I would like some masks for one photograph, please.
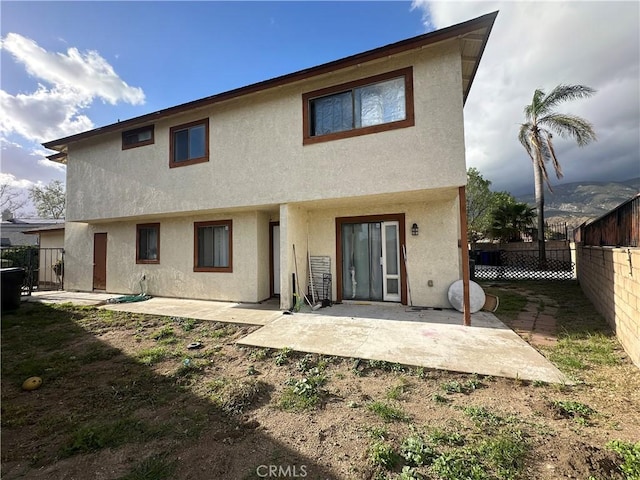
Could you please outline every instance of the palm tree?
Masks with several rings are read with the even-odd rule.
[[[560,103],[571,100],[589,97],[595,93],[594,89],[581,85],[560,85],[556,87],[548,94],[538,89],[534,92],[532,103],[524,108],[526,123],[520,124],[519,139],[533,162],[538,232],[538,240],[539,260],[542,267],[546,264],[546,254],[544,242],[544,182],[552,193],[552,189],[547,171],[546,165],[550,160],[558,179],[562,178],[563,174],[552,143],[553,133],[557,133],[564,138],[574,138],[580,148],[597,138],[591,124],[583,118],[574,115],[558,113],[553,109]]]
[[[492,221],[491,233],[492,237],[500,239],[501,242],[515,242],[522,241],[522,235],[529,233],[534,223],[535,212],[533,208],[524,203],[508,203],[498,206],[492,213]]]

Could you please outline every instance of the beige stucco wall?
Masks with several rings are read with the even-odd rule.
[[[159,121],[155,124],[155,144],[122,151],[120,133],[109,134],[69,145],[67,171],[67,220],[95,222],[152,215],[185,214],[206,210],[265,205],[275,206],[313,200],[456,186],[466,183],[464,148],[460,52],[458,40],[454,40],[406,53],[221,103],[202,110]],[[373,134],[302,146],[302,93],[404,67],[413,65],[415,126]],[[210,118],[210,162],[169,169],[169,127],[202,118]]]
[[[281,288],[280,299],[282,308],[289,308],[295,303],[292,296],[293,288],[293,279],[292,274],[296,272],[296,259],[297,261],[297,269],[296,290],[298,294],[306,293],[307,289],[306,279],[308,274],[307,261],[307,235],[308,211],[301,206],[285,204],[280,206],[280,237],[281,279],[280,284]],[[296,252],[295,258],[292,250],[295,244]]]
[[[141,276],[146,276],[147,293],[158,296],[233,301],[257,302],[269,297],[268,260],[268,215],[255,212],[237,212],[225,215],[216,214],[180,217],[167,217],[155,220],[160,222],[160,264],[136,264],[136,222],[115,222],[100,224],[85,224],[68,222],[65,241],[67,270],[68,274],[65,279],[65,288],[69,290],[91,291],[93,287],[93,233],[107,232],[107,293],[139,293]],[[232,219],[233,257],[233,273],[193,272],[194,254],[194,222]]]
[[[578,280],[583,291],[599,313],[603,315],[614,330],[617,337],[635,364],[640,368],[640,248],[629,247],[625,248],[584,246],[578,243],[577,250],[577,268]]]
[[[336,296],[336,246],[335,217],[395,213],[405,213],[409,281],[414,305],[448,307],[447,288],[460,274],[457,187],[466,183],[462,104],[461,63],[458,39],[442,43],[228,101],[155,123],[155,144],[122,151],[120,132],[69,144],[67,175],[66,288],[72,290],[92,290],[93,233],[107,232],[107,291],[114,293],[138,293],[141,275],[147,278],[148,293],[160,296],[255,302],[269,297],[269,221],[280,220],[281,306],[288,309],[292,303],[292,275],[296,268],[292,247],[295,243],[301,291],[307,292],[307,241],[311,255],[329,255],[332,259],[334,300]],[[302,93],[406,67],[413,66],[415,126],[303,146],[302,139]],[[193,272],[193,221],[233,219],[233,273]],[[204,118],[210,121],[210,162],[169,169],[169,127]],[[161,262],[158,266],[135,264],[135,224],[160,221]],[[410,236],[411,223],[420,225],[420,236]]]
[[[458,230],[454,219],[458,218],[457,198],[429,202],[388,204],[354,208],[346,207],[309,211],[309,248],[311,255],[325,255],[331,257],[332,271],[332,298],[337,299],[336,240],[335,217],[341,217],[404,213],[406,226],[407,267],[410,284],[411,297],[414,305],[450,308],[446,293],[451,283],[459,278],[459,258],[457,246]],[[412,236],[410,230],[412,223],[417,223],[420,230],[418,236]],[[433,282],[433,286],[428,286],[429,279]]]
[[[337,299],[336,217],[344,217],[403,213],[405,217],[409,283],[413,305],[449,308],[447,292],[451,283],[460,278],[458,207],[457,189],[423,191],[394,196],[355,198],[342,201],[324,201],[281,205],[278,211],[258,211],[178,217],[164,217],[155,219],[160,225],[160,265],[139,265],[135,263],[136,221],[89,224],[68,222],[65,242],[67,274],[64,282],[67,290],[92,290],[93,233],[107,232],[107,291],[111,293],[138,293],[141,276],[146,275],[147,291],[150,295],[250,302],[256,302],[269,298],[269,221],[280,221],[281,293],[281,307],[286,310],[292,306],[292,273],[296,273],[296,262],[292,253],[295,244],[300,288],[304,292],[308,292],[308,271],[307,254],[331,257],[332,272],[332,299]],[[193,223],[197,221],[229,219],[233,219],[233,273],[193,272]],[[412,236],[410,230],[412,223],[419,224],[419,236]]]

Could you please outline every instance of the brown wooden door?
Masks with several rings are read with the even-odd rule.
[[[94,233],[94,248],[93,271],[93,290],[106,290],[106,273],[107,251],[107,233]]]

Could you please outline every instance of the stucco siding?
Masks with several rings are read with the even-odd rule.
[[[268,270],[268,235],[264,247],[266,233],[258,232],[265,224],[257,212],[161,218],[156,220],[160,223],[160,264],[136,264],[136,222],[117,222],[90,225],[68,222],[65,243],[68,275],[65,279],[65,287],[70,290],[90,291],[93,287],[93,233],[107,232],[107,293],[140,293],[140,280],[145,275],[147,293],[158,296],[233,301],[258,302],[268,297],[268,276],[264,287],[265,266]],[[229,273],[213,272],[194,272],[194,222],[232,219],[233,259],[233,271]]]
[[[306,293],[307,259],[307,234],[308,214],[307,210],[299,206],[286,204],[280,206],[280,234],[281,238],[280,247],[281,269],[281,308],[290,308],[295,302],[292,296],[294,287],[292,274],[297,272],[296,285],[296,290],[298,294]],[[295,244],[296,250],[295,258],[292,250]]]
[[[67,177],[68,195],[67,220],[95,222],[153,215],[186,214],[207,210],[284,204],[329,198],[387,193],[462,185],[466,181],[465,170],[460,52],[456,39],[444,43],[316,77],[297,83],[249,95],[158,122],[155,126],[155,144],[122,151],[120,133],[113,133],[69,145]],[[355,137],[302,146],[302,93],[402,68],[413,65],[415,126]],[[209,117],[210,125],[210,162],[169,169],[169,130],[171,126]]]
[[[336,230],[335,217],[345,217],[404,213],[406,225],[407,270],[412,303],[417,306],[450,308],[447,296],[448,289],[451,283],[460,278],[459,274],[460,268],[459,251],[456,247],[459,234],[455,219],[458,218],[457,197],[426,202],[387,204],[374,204],[364,207],[344,207],[333,209],[318,209],[309,212],[309,250],[311,255],[331,256],[332,272],[332,299],[337,299]],[[418,236],[411,236],[411,226],[414,222],[420,227]]]
[[[65,237],[64,241],[65,255],[65,289],[72,291],[91,291],[93,287],[93,272],[92,268],[93,258],[93,236],[95,229],[91,226],[87,224],[74,222],[66,222],[65,227]],[[135,248],[135,239],[133,244]]]
[[[160,225],[160,264],[135,264],[136,221],[95,224],[68,223],[65,241],[67,272],[66,289],[89,291],[93,288],[93,234],[102,232],[107,233],[107,291],[116,294],[139,293],[142,275],[146,278],[147,293],[158,296],[251,302],[261,301],[269,297],[269,221],[280,221],[281,308],[289,309],[294,303],[292,274],[296,272],[296,259],[299,287],[304,293],[308,293],[308,271],[307,254],[330,257],[332,272],[332,299],[338,299],[337,274],[336,218],[404,213],[406,226],[407,268],[411,301],[415,306],[449,307],[447,296],[449,285],[460,277],[460,259],[457,244],[459,236],[457,189],[434,192],[424,191],[402,196],[402,201],[387,201],[388,197],[353,199],[337,204],[329,201],[280,205],[279,210],[224,213],[179,217],[164,217],[155,219]],[[194,252],[194,222],[231,219],[233,223],[233,273],[193,272]],[[419,228],[418,236],[411,235],[411,226],[415,222]],[[297,258],[292,255],[295,244]]]

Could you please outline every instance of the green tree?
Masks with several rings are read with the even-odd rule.
[[[491,181],[485,179],[476,168],[471,167],[467,171],[466,201],[468,232],[468,241],[472,243],[475,242],[489,234],[492,226],[492,213],[499,206],[504,204],[515,203],[515,198],[507,192],[492,192],[490,189]]]
[[[546,261],[546,254],[544,242],[544,183],[552,191],[547,170],[547,164],[551,162],[555,171],[557,178],[562,178],[562,171],[555,152],[552,141],[554,132],[564,138],[574,138],[580,148],[596,138],[592,125],[581,117],[569,114],[558,113],[554,109],[561,103],[576,99],[589,97],[595,93],[594,89],[581,85],[564,85],[560,84],[547,94],[542,90],[535,90],[531,104],[524,107],[525,121],[521,126],[519,132],[519,140],[529,155],[533,163],[537,218],[539,259],[542,266]]]
[[[534,208],[529,206],[525,203],[514,202],[501,205],[496,208],[492,213],[493,218],[491,232],[492,237],[498,239],[502,242],[513,242],[522,241],[522,235],[530,232],[534,224],[535,215]]]
[[[57,219],[64,218],[65,208],[65,191],[63,183],[56,180],[42,187],[36,185],[31,188],[29,195],[36,208],[38,215],[43,218],[50,218]]]

